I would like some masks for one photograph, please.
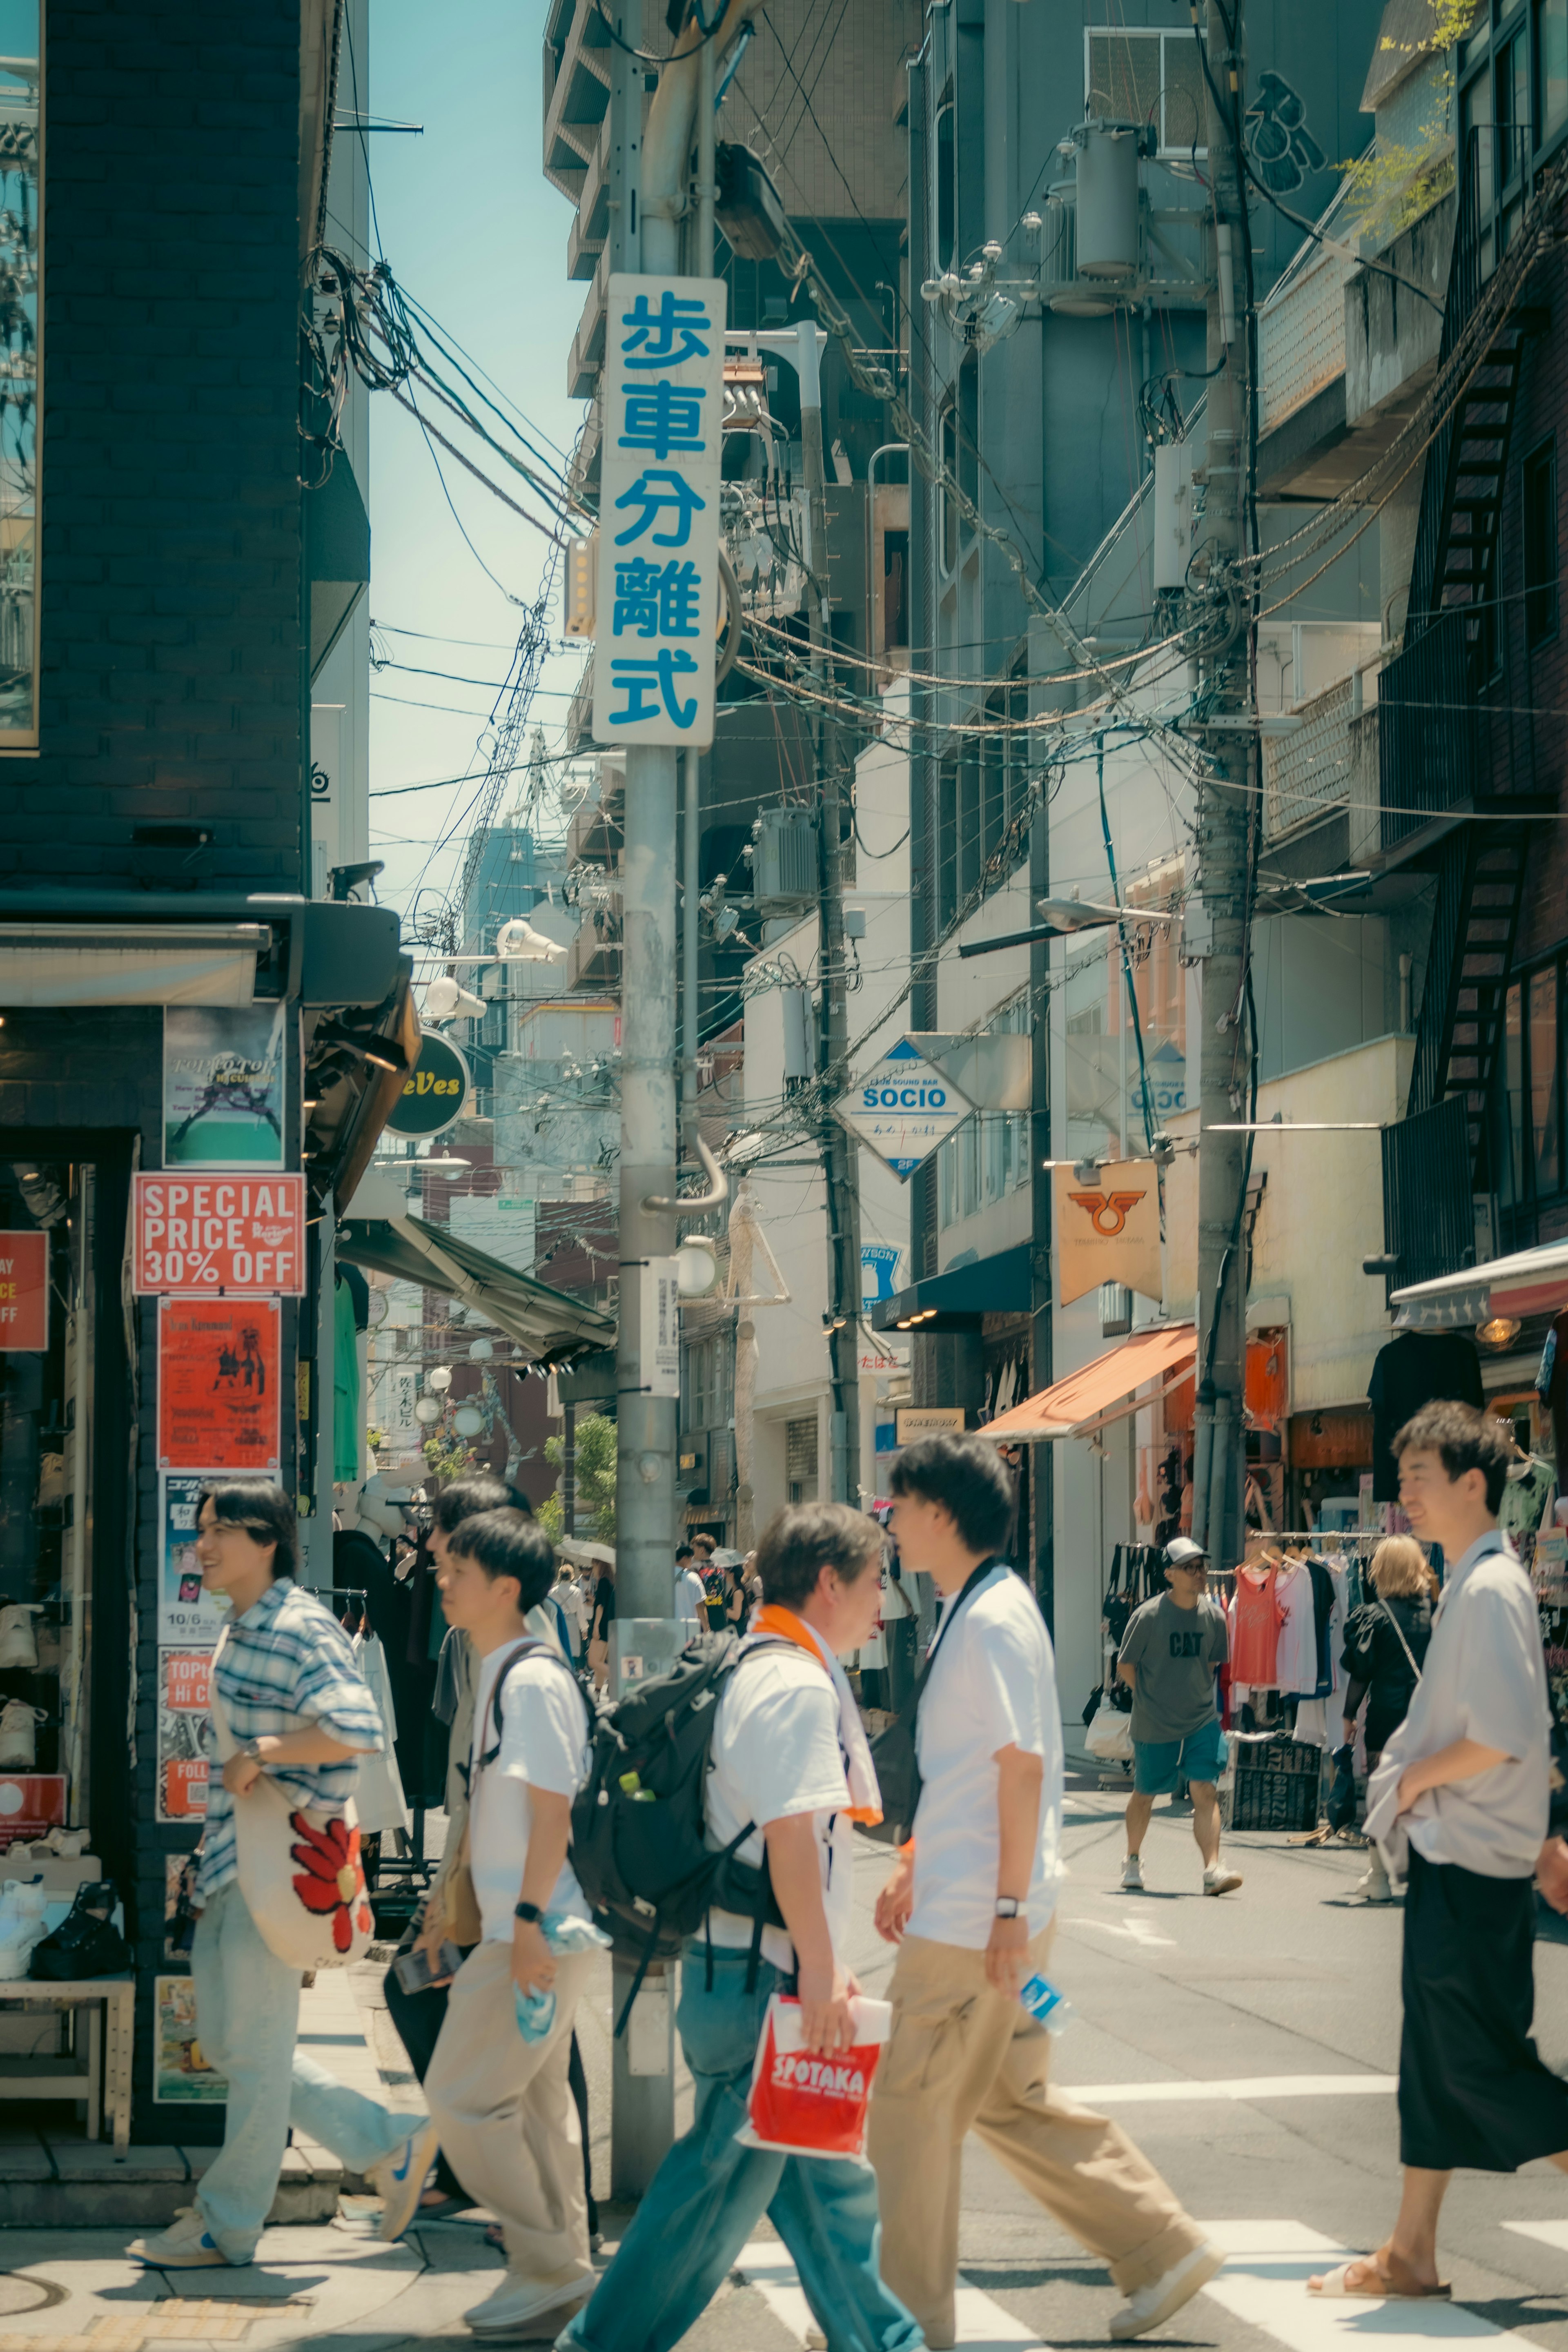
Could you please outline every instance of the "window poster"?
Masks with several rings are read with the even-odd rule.
[[[276,1475],[280,1461],[279,1377],[281,1355],[279,1303],[274,1298],[213,1299],[167,1296],[159,1300],[158,1406],[159,1471],[205,1467]]]
[[[160,1575],[158,1639],[161,1645],[208,1650],[215,1646],[227,1612],[217,1600],[205,1594],[195,1549],[197,1499],[205,1478],[218,1474],[209,1471],[166,1472],[160,1477]]]
[[[160,1975],[155,1978],[154,2102],[165,2104],[216,2105],[226,2101],[227,2081],[210,2067],[197,2038],[195,1979],[187,1975]]]
[[[212,1734],[208,1713],[209,1651],[159,1651],[157,1819],[172,1822],[198,1822],[205,1819]]]
[[[168,1006],[164,1013],[163,1116],[164,1168],[281,1167],[283,1163],[284,1010],[282,1003],[260,1003],[245,1008]]]

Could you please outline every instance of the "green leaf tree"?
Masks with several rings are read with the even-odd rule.
[[[611,1418],[596,1413],[579,1417],[575,1426],[574,1458],[580,1533],[589,1532],[601,1542],[616,1542],[616,1424]],[[538,1518],[553,1541],[564,1532],[564,1506],[560,1493],[548,1496],[539,1508]],[[564,1438],[553,1436],[545,1441],[544,1453],[548,1464],[559,1473],[564,1466]]]

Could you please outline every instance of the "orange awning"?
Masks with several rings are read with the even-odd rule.
[[[1139,1409],[1136,1391],[1150,1382],[1192,1366],[1196,1355],[1196,1328],[1191,1321],[1161,1326],[1133,1334],[1093,1361],[1006,1412],[977,1433],[984,1437],[1015,1443],[1088,1433]]]

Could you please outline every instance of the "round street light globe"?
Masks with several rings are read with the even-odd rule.
[[[692,1235],[681,1242],[676,1252],[678,1290],[682,1297],[700,1297],[710,1290],[717,1277],[718,1265],[716,1250],[712,1242],[705,1236]]]
[[[458,1408],[453,1416],[455,1428],[464,1438],[473,1438],[481,1433],[484,1426],[484,1415],[476,1406],[465,1405]]]
[[[421,1425],[431,1426],[441,1418],[442,1408],[437,1401],[430,1397],[423,1397],[415,1404],[415,1417]]]
[[[426,1388],[438,1395],[444,1395],[451,1387],[452,1372],[449,1367],[438,1366],[429,1371],[426,1380]]]
[[[489,1338],[479,1338],[470,1343],[468,1352],[470,1362],[487,1362],[492,1360],[494,1356],[494,1344]]]

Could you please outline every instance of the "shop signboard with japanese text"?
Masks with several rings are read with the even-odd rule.
[[[211,1654],[207,1651],[159,1651],[157,1819],[166,1822],[200,1822],[205,1817],[208,1792],[210,1729],[208,1706]]]
[[[0,1233],[0,1352],[41,1352],[47,1347],[48,1303],[47,1265],[48,1235],[45,1231],[24,1230]]]
[[[160,1644],[207,1651],[214,1647],[226,1620],[226,1611],[205,1591],[195,1547],[198,1496],[204,1482],[218,1473],[209,1470],[163,1472],[160,1477],[160,1579],[157,1635]]]
[[[719,548],[726,285],[722,279],[616,275],[609,277],[605,365],[593,731],[597,745],[707,748],[713,740],[717,630],[720,606]]]
[[[163,1164],[168,1169],[194,1167],[281,1167],[284,1157],[284,1009],[281,1003],[261,1003],[242,1008],[170,1006],[164,1012],[163,1095]]]
[[[161,1470],[216,1468],[276,1476],[280,1460],[280,1309],[276,1299],[209,1299],[183,1297],[159,1300],[158,1400],[158,1466]]]
[[[944,1074],[924,1059],[906,1036],[894,1045],[879,1065],[851,1083],[833,1107],[847,1127],[899,1176],[907,1181],[971,1113],[973,1106]]]
[[[306,1189],[303,1174],[192,1176],[139,1172],[133,1180],[133,1289],[139,1294],[200,1290],[219,1294],[302,1296],[305,1290]]]

